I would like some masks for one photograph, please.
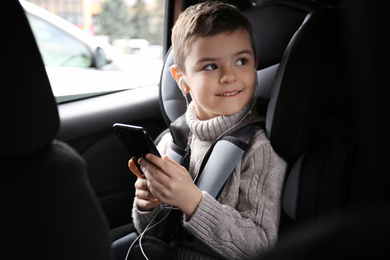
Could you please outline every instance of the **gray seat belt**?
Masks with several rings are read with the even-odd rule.
[[[217,198],[223,186],[230,175],[245,152],[248,146],[247,142],[254,134],[259,129],[264,128],[263,123],[255,123],[242,128],[227,136],[217,139],[209,149],[203,159],[197,179],[193,180],[200,190],[206,191],[215,198]],[[188,169],[190,154],[190,150],[187,144],[189,130],[186,123],[185,114],[184,114],[171,124],[170,130],[173,140],[172,144],[167,153],[168,157],[180,164]]]
[[[210,148],[204,158],[200,170],[200,174],[198,178],[195,182],[199,189],[203,191],[206,191],[215,198],[217,199],[224,185],[248,147],[247,141],[255,134],[257,130],[261,129],[261,125],[257,123],[255,124],[251,124],[236,131],[230,135],[223,137],[215,142]]]

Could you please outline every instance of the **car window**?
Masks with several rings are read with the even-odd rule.
[[[19,0],[24,8],[39,47],[53,91],[58,103],[66,102],[119,91],[158,84],[161,72],[163,56],[163,30],[165,6],[165,0],[111,0],[69,1],[65,0],[51,1],[31,0],[27,1]]]
[[[61,29],[34,15],[28,14],[28,18],[35,37],[44,62],[46,66],[75,67],[87,68],[92,66],[93,62],[91,52],[85,44],[72,36],[61,30]]]

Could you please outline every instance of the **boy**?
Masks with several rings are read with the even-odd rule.
[[[189,142],[191,153],[189,171],[165,156],[161,158],[148,154],[145,159],[138,159],[146,178],[140,175],[132,160],[128,163],[130,170],[139,177],[135,185],[136,193],[133,210],[133,220],[138,232],[142,232],[152,218],[159,210],[159,204],[164,203],[177,207],[184,213],[183,229],[195,237],[193,241],[185,241],[174,247],[179,259],[210,259],[214,258],[235,259],[243,259],[252,258],[272,247],[276,243],[280,213],[281,190],[285,172],[286,164],[273,150],[263,130],[258,130],[249,142],[249,147],[229,178],[217,200],[205,192],[198,189],[192,181],[198,171],[204,155],[213,142],[220,136],[229,134],[249,124],[261,121],[254,108],[255,100],[257,58],[249,22],[236,7],[217,2],[207,2],[190,7],[181,14],[173,29],[172,38],[175,65],[170,69],[182,92],[191,94],[192,100],[186,111],[187,123],[190,129]],[[165,155],[172,139],[168,133],[162,139],[158,146],[161,154]]]

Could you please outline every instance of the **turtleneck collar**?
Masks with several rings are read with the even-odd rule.
[[[233,115],[225,116],[218,116],[208,120],[199,120],[196,114],[194,103],[192,101],[189,105],[186,113],[186,117],[187,123],[191,131],[195,136],[197,138],[204,141],[213,141],[223,134],[229,134],[233,132],[237,129],[241,128],[253,122],[257,116],[256,111],[253,107],[253,103],[256,101],[253,98],[242,110],[237,113]],[[242,119],[245,115],[245,117],[242,121]],[[255,121],[260,121],[259,117],[258,120]]]

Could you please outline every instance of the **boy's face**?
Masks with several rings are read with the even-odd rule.
[[[183,76],[194,103],[197,115],[200,120],[207,120],[220,115],[230,115],[238,113],[245,105],[249,103],[254,94],[256,86],[256,76],[257,58],[255,58],[251,43],[250,35],[247,31],[240,29],[228,34],[224,33],[213,36],[201,37],[197,39],[189,50],[189,54],[185,60],[185,65],[186,71]]]

